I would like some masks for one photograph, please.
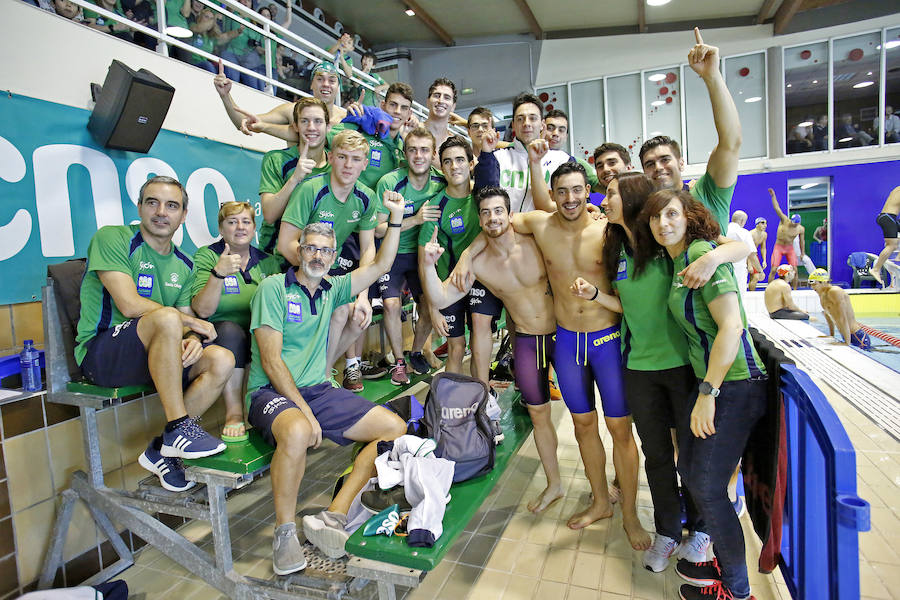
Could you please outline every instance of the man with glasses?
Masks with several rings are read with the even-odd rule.
[[[467,122],[467,129],[472,145],[473,152],[476,160],[480,154],[484,135],[489,131],[494,131],[494,122],[493,115],[490,110],[484,107],[476,107],[469,115]],[[509,142],[498,141],[497,148],[505,148],[510,146]]]
[[[331,559],[345,555],[347,513],[354,498],[373,474],[378,441],[395,439],[406,432],[406,424],[394,413],[344,389],[331,387],[327,373],[326,347],[329,343],[329,330],[335,309],[352,301],[353,296],[365,291],[394,262],[405,205],[402,195],[388,191],[382,203],[390,212],[387,234],[375,259],[344,276],[326,276],[337,247],[338,225],[315,220],[303,228],[290,259],[297,265],[284,273],[265,278],[251,303],[252,358],[247,398],[248,420],[276,450],[270,466],[276,520],[273,541],[273,571],[283,576],[305,568],[306,560],[296,532],[297,495],[305,470],[307,449],[319,447],[323,436],[342,446],[358,441],[366,444],[354,460],[353,468],[326,510],[302,518],[305,537]],[[342,172],[344,158],[335,161],[334,172]],[[336,146],[335,153],[344,154],[343,146]]]

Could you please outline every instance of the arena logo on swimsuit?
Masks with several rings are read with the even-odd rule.
[[[607,342],[611,341],[620,337],[620,331],[616,331],[606,335],[602,337],[593,340],[593,346],[599,346]]]

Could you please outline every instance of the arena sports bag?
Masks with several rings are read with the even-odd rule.
[[[455,373],[438,373],[432,380],[425,406],[424,422],[437,446],[435,455],[455,462],[453,482],[464,481],[487,473],[493,469],[495,458],[495,446],[490,421],[486,413],[488,398],[488,387],[478,379]]]

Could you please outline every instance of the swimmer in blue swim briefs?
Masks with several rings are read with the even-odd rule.
[[[855,314],[847,292],[841,288],[830,283],[830,277],[827,270],[819,268],[809,275],[809,281],[810,285],[819,297],[829,329],[829,335],[834,337],[835,327],[841,334],[844,341],[834,343],[846,345],[853,345],[868,351],[871,347],[871,341],[868,335],[855,318]]]

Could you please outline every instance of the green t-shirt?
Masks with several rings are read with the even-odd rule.
[[[424,204],[432,199],[446,187],[446,182],[443,177],[430,174],[429,179],[422,190],[416,190],[409,182],[409,170],[404,168],[393,171],[382,177],[378,184],[376,196],[378,200],[378,212],[384,214],[390,214],[381,202],[385,191],[391,190],[400,193],[405,201],[404,219],[410,217],[418,213]],[[418,245],[419,225],[401,231],[399,245],[397,253],[402,254],[414,253],[418,251]]]
[[[713,249],[713,244],[704,240],[694,240],[686,251],[673,260],[674,273],[668,298],[669,310],[688,339],[689,358],[696,377],[705,378],[710,351],[719,329],[708,308],[708,304],[721,295],[727,293],[734,293],[737,297],[743,329],[735,358],[723,381],[738,381],[765,374],[765,368],[757,353],[747,328],[747,323],[730,264],[720,265],[707,283],[695,291],[682,285],[678,273],[691,263]]]
[[[225,47],[239,57],[244,56],[252,52],[256,54],[256,47],[261,46],[264,40],[264,35],[248,27],[244,27],[244,29],[234,38],[227,42]],[[224,32],[232,31],[241,27],[241,23],[230,19],[226,19],[223,28]],[[264,64],[264,55],[260,55],[260,64]],[[251,40],[256,43],[252,46],[250,44]],[[167,0],[167,2],[173,2],[177,0]]]
[[[431,239],[436,226],[438,229],[438,241],[445,250],[436,266],[440,278],[445,279],[455,266],[461,254],[481,232],[480,221],[476,206],[471,193],[462,199],[450,197],[445,189],[427,204],[437,206],[441,209],[441,215],[437,222],[426,222],[420,227],[418,240],[419,246],[425,246]]]
[[[211,322],[230,321],[237,323],[244,329],[250,325],[250,302],[261,281],[270,275],[280,272],[280,260],[251,246],[249,261],[245,270],[225,277],[222,291],[216,311],[206,319]],[[224,250],[224,241],[220,240],[197,250],[194,256],[194,276],[191,297],[196,296],[206,285],[211,275],[210,271],[214,268]]]
[[[324,277],[313,295],[296,280],[296,268],[291,268],[287,272],[270,276],[263,280],[251,302],[251,332],[262,326],[268,326],[282,334],[282,358],[298,388],[307,387],[327,381],[327,343],[331,317],[335,308],[351,301],[351,275]],[[258,389],[271,383],[262,366],[259,348],[254,334],[251,343],[251,363],[246,403],[249,408],[250,395]]]
[[[365,95],[363,99],[363,104],[366,105],[380,107],[381,102],[377,95],[367,88],[365,88]],[[378,73],[369,73],[378,83],[372,86],[377,87],[380,85],[384,85],[386,82]]]
[[[215,44],[215,40],[212,36],[205,33],[195,33],[191,41],[191,45],[199,49],[211,54],[214,52]],[[189,58],[192,64],[201,64],[209,59],[197,54],[191,54]]]
[[[575,160],[584,167],[586,174],[589,187],[591,191],[600,191],[597,187],[599,183],[594,166],[584,159],[575,157]]]
[[[86,344],[100,333],[130,319],[120,313],[113,300],[102,284],[98,275],[99,271],[120,271],[133,278],[138,295],[168,307],[190,306],[193,261],[176,246],[170,243],[171,252],[162,256],[144,242],[139,224],[118,226],[104,226],[95,233],[88,247],[86,270],[80,290],[81,310],[77,330],[75,356],[80,365],[87,351]]]
[[[262,160],[259,190],[259,194],[268,193],[278,193],[293,173],[299,160],[299,147],[295,145],[288,148],[269,151],[264,155]],[[272,225],[263,220],[258,229],[258,246],[265,252],[277,255],[277,237],[280,226],[281,219],[277,219]],[[322,167],[317,167],[299,184],[297,188],[312,177],[329,171],[331,166],[327,163]]]
[[[188,29],[188,23],[186,18],[181,14],[181,10],[184,5],[184,0],[165,0],[166,21],[168,26],[179,26]]]
[[[730,207],[735,185],[725,188],[718,188],[709,173],[705,173],[697,181],[690,192],[695,198],[706,206],[711,212],[713,216],[720,226],[722,235],[724,235],[727,230],[730,219]]]
[[[85,20],[94,19],[96,24],[101,26],[106,25],[111,25],[117,23],[113,19],[107,20],[107,18],[91,10],[85,8],[82,13]],[[121,2],[118,0],[111,12],[113,12],[120,16],[124,16],[124,12],[121,6]],[[98,2],[92,2],[95,4],[102,7]]]
[[[355,124],[342,122],[330,128],[327,134],[327,143],[330,150],[334,136],[346,129],[357,131],[367,140],[370,148],[367,167],[359,177],[359,181],[371,188],[376,188],[380,179],[385,175],[401,166],[404,159],[402,148],[402,141],[399,137],[393,138],[389,137],[384,139],[374,135],[370,135],[363,131]]]
[[[639,371],[659,371],[688,365],[688,347],[687,340],[669,312],[660,309],[667,301],[672,279],[672,263],[667,258],[657,257],[650,261],[639,277],[634,277],[634,260],[630,250],[623,247],[620,251],[617,273],[611,285],[618,292],[624,312],[621,324],[621,347],[626,368]]]
[[[373,191],[368,187],[358,182],[344,203],[340,201],[331,192],[331,173],[324,173],[307,179],[292,192],[282,220],[300,229],[313,222],[327,223],[334,229],[338,252],[351,233],[374,229],[377,224],[376,212],[378,204]]]

